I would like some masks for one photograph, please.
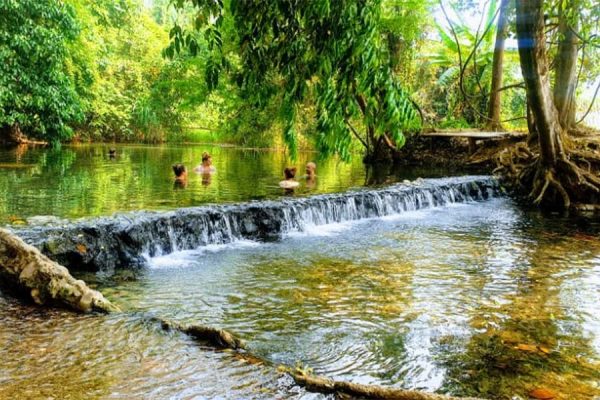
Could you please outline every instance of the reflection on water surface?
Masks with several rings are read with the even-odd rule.
[[[382,219],[361,221],[293,235],[272,243],[243,242],[174,254],[151,260],[151,267],[134,274],[126,273],[110,278],[83,276],[100,287],[107,296],[128,311],[121,316],[77,316],[65,312],[35,310],[4,300],[0,303],[0,358],[7,361],[0,368],[0,397],[13,397],[20,392],[32,397],[78,398],[83,392],[89,398],[289,398],[320,398],[300,389],[270,367],[249,364],[227,352],[218,352],[203,347],[178,334],[165,334],[142,317],[152,315],[184,322],[194,322],[228,328],[247,340],[250,351],[274,363],[302,364],[321,374],[362,383],[374,383],[455,394],[505,399],[526,397],[530,391],[541,387],[554,392],[557,399],[589,399],[600,395],[600,314],[596,311],[600,300],[600,225],[591,221],[553,220],[522,212],[505,198],[486,202],[420,211]]]
[[[558,399],[588,399],[600,396],[600,224],[590,221],[550,219],[521,211],[507,198],[485,202],[407,213],[399,216],[319,227],[272,243],[241,242],[173,254],[151,260],[151,267],[137,272],[125,271],[113,277],[82,276],[127,311],[122,314],[81,316],[62,311],[37,309],[0,296],[0,398],[112,398],[116,399],[211,398],[324,398],[296,387],[272,367],[252,364],[228,352],[213,351],[177,333],[166,333],[147,321],[149,316],[219,326],[234,331],[247,341],[251,351],[272,363],[308,366],[317,373],[351,381],[501,399],[526,398],[531,390],[542,388],[552,391]],[[65,147],[59,152],[43,150],[0,150],[0,224],[40,214],[71,218],[139,209],[165,209],[193,205],[278,197],[284,195],[277,184],[288,161],[279,153],[191,146],[161,147],[122,146],[115,160],[108,159],[106,146]],[[319,163],[316,188],[303,186],[295,195],[340,191],[354,186],[426,176],[445,175],[449,172],[384,172],[376,179],[365,172],[359,160],[344,165],[332,160]],[[211,151],[218,172],[209,181],[193,174],[184,189],[173,187],[171,164],[182,161],[190,167],[198,164],[203,150]],[[315,155],[304,153],[295,165],[301,166]]]
[[[114,159],[108,156],[109,145],[80,145],[54,150],[40,148],[18,149],[0,149],[0,225],[37,215],[49,215],[72,218],[111,214],[115,212],[148,209],[168,209],[212,203],[235,202],[280,197],[287,194],[277,185],[283,178],[283,171],[286,166],[295,165],[299,171],[297,177],[301,185],[293,195],[339,192],[352,187],[423,177],[448,176],[449,171],[415,170],[392,170],[388,167],[375,173],[366,171],[358,155],[350,164],[333,159],[318,161],[316,181],[308,183],[302,176],[306,162],[315,161],[316,153],[300,153],[297,161],[291,162],[283,152],[250,150],[213,146],[188,145],[174,146],[117,146],[117,155]],[[203,151],[211,152],[216,174],[206,176],[192,172],[193,167],[199,165]],[[172,166],[177,162],[187,166],[189,177],[186,184],[175,184]]]

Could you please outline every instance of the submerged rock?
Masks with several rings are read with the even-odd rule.
[[[0,283],[12,290],[26,294],[38,305],[51,304],[58,304],[81,312],[98,311],[111,312],[119,309],[105,299],[102,294],[89,288],[83,281],[74,279],[66,268],[51,260],[34,247],[27,244],[7,230],[0,229]]]

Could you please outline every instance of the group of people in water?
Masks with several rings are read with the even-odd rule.
[[[202,175],[202,184],[206,185],[210,184],[212,174],[216,173],[216,169],[212,164],[212,157],[208,152],[204,152],[202,156],[202,161],[200,165],[194,168],[194,172]],[[285,179],[279,182],[279,186],[287,191],[287,193],[291,192],[301,184],[296,179],[297,167],[286,167],[284,170],[284,177]],[[188,174],[187,168],[181,163],[177,163],[172,166],[175,177],[174,183],[176,187],[183,188],[187,186]],[[306,164],[305,170],[306,174],[302,178],[306,180],[307,187],[314,187],[316,180],[316,165],[313,161]]]
[[[201,164],[196,167],[192,170],[197,173],[202,175],[202,184],[206,186],[210,184],[211,180],[211,176],[216,172],[216,168],[212,164],[212,156],[207,152],[202,153],[202,159]],[[184,188],[187,186],[188,174],[187,169],[183,163],[177,163],[172,166],[173,171],[175,176],[175,182],[174,180],[175,187]]]
[[[299,186],[300,184],[296,179],[297,167],[288,167],[284,169],[284,175],[285,179],[279,182],[279,186],[289,191]],[[315,186],[316,178],[316,165],[313,161],[306,164],[305,170],[305,174],[302,178],[306,180],[307,187]]]

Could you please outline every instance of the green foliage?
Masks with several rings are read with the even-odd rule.
[[[488,104],[491,88],[493,57],[495,43],[498,2],[491,2],[483,10],[479,3],[468,0],[454,0],[449,2],[444,2],[450,24],[440,10],[439,20],[435,22],[436,40],[428,44],[421,58],[420,77],[415,97],[419,102],[429,124],[441,128],[479,128],[487,123]],[[503,85],[515,85],[512,89],[502,92],[501,120],[506,129],[525,128],[525,119],[518,119],[525,115],[524,91],[516,85],[522,81],[518,55],[515,49],[509,45],[504,52]],[[509,22],[513,17],[509,12]],[[463,69],[461,83],[461,63]]]
[[[159,53],[168,41],[166,33],[141,6],[139,2],[133,0],[107,1],[83,0],[69,0],[75,9],[82,26],[82,32],[72,52],[75,65],[79,68],[79,75],[88,76],[91,82],[89,90],[80,91],[86,113],[86,120],[77,128],[80,134],[96,139],[129,140],[159,140],[166,112],[162,109],[156,110],[151,98],[153,85],[159,78],[165,63]]]
[[[440,38],[440,43],[432,54],[425,56],[432,67],[437,68],[437,76],[436,87],[438,91],[435,111],[438,116],[449,118],[449,122],[456,119],[465,121],[470,125],[479,125],[486,114],[487,97],[489,96],[496,28],[494,23],[496,16],[497,6],[496,1],[492,1],[482,15],[479,27],[474,30],[461,14],[461,3],[452,3],[455,19],[451,20],[453,26],[444,26],[440,23],[436,23],[437,32]],[[463,71],[461,76],[461,62]]]
[[[296,152],[298,106],[310,98],[315,100],[319,150],[324,154],[337,154],[345,159],[349,158],[353,134],[350,125],[354,123],[364,128],[365,134],[359,139],[365,146],[368,153],[373,152],[386,137],[399,147],[403,145],[406,131],[419,125],[410,100],[393,76],[380,30],[381,12],[381,1],[354,1],[347,3],[328,1],[301,1],[293,4],[283,0],[267,2],[233,2],[227,6],[221,1],[194,1],[178,0],[173,3],[180,8],[191,2],[196,8],[195,29],[202,33],[208,48],[205,77],[208,88],[213,89],[218,86],[221,73],[230,67],[225,50],[223,27],[227,20],[224,15],[232,15],[235,34],[228,39],[234,39],[241,64],[237,82],[243,92],[253,94],[252,102],[257,105],[267,104],[272,94],[265,87],[276,86],[281,94],[280,118],[283,128],[285,140],[292,155]],[[171,31],[171,43],[164,53],[170,58],[186,47],[192,54],[197,44],[192,32],[176,24]]]
[[[435,2],[431,0],[382,0],[381,30],[385,38],[391,69],[407,86],[416,83],[414,74],[416,69],[417,55],[425,40],[431,24],[431,13]]]
[[[72,132],[68,124],[81,119],[82,112],[76,87],[86,87],[88,76],[82,76],[78,79],[70,72],[69,57],[69,47],[78,34],[79,28],[72,8],[61,1],[55,0],[0,0],[0,128],[18,125],[26,134],[53,142],[70,138]]]

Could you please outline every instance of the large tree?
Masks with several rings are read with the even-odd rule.
[[[0,140],[16,142],[23,141],[22,132],[36,137],[54,142],[71,137],[71,131],[67,124],[81,117],[80,104],[72,78],[68,72],[68,45],[77,35],[78,29],[72,8],[60,0],[0,0]]]
[[[567,129],[572,128],[575,124],[576,105],[575,102],[575,93],[577,82],[577,65],[579,41],[577,36],[579,28],[579,21],[581,9],[580,4],[580,0],[568,0],[559,2],[557,6],[558,12],[558,26],[559,42],[557,51],[554,89],[553,91],[555,104],[559,115],[559,120],[563,128]]]
[[[551,79],[546,44],[546,33],[544,6],[544,0],[516,0],[517,20],[517,34],[521,66],[526,88],[528,105],[534,122],[530,128],[535,145],[532,150],[520,146],[506,153],[505,163],[509,172],[523,187],[531,189],[530,195],[537,204],[541,204],[554,208],[569,208],[580,203],[600,203],[600,178],[594,172],[600,157],[588,148],[581,148],[575,139],[568,136],[568,131],[561,125],[550,83]],[[583,163],[587,168],[582,168],[576,163]]]
[[[505,47],[505,43],[508,32],[508,17],[510,9],[510,4],[511,0],[501,0],[500,8],[497,25],[496,37],[493,58],[490,96],[488,106],[488,119],[486,128],[492,130],[499,130],[502,128],[500,119],[501,113],[501,93],[503,78],[503,71]]]
[[[245,1],[232,1],[230,5],[224,5],[222,1],[202,0],[179,0],[174,3],[181,9],[191,3],[197,11],[196,28],[205,34],[211,54],[207,62],[207,80],[210,86],[216,86],[222,69],[232,66],[224,57],[222,27],[226,16],[232,16],[234,22],[236,47],[241,60],[237,80],[241,87],[254,93],[259,101],[273,93],[265,93],[266,83],[275,83],[281,90],[282,101],[280,108],[286,142],[293,155],[296,149],[296,121],[298,114],[298,105],[310,98],[315,100],[318,135],[318,146],[323,154],[335,153],[346,159],[350,156],[351,144],[355,140],[365,147],[365,161],[377,161],[389,158],[390,152],[404,145],[407,130],[418,127],[419,122],[410,100],[392,73],[380,22],[381,0],[325,1],[301,0],[297,1],[279,0],[255,2]],[[171,55],[185,47],[197,52],[197,42],[192,34],[176,25],[171,33],[172,42],[166,53]]]

